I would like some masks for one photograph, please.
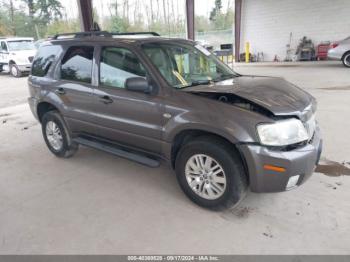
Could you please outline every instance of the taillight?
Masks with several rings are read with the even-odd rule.
[[[335,48],[340,44],[336,43],[332,43],[331,46],[331,48]]]

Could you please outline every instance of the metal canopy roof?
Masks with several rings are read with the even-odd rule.
[[[82,31],[91,31],[95,27],[93,23],[92,4],[92,0],[77,0],[79,9],[80,22]],[[241,12],[242,0],[235,0],[235,60],[238,61],[239,57],[240,44],[241,24]],[[193,40],[195,39],[195,30],[194,19],[195,15],[194,11],[195,9],[194,0],[186,0],[186,24],[187,38]]]
[[[90,31],[94,29],[93,19],[92,8],[92,0],[77,0],[78,4],[81,29],[81,30],[87,32],[85,31]],[[193,40],[194,40],[194,0],[186,0],[186,18],[187,24],[186,28],[187,32],[187,38]]]

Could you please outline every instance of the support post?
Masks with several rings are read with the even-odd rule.
[[[89,31],[92,29],[93,23],[92,1],[93,0],[77,0],[79,12],[80,24],[81,31]]]
[[[241,32],[241,14],[242,4],[242,0],[235,0],[235,40],[235,62],[239,62],[240,60],[240,50]]]
[[[195,40],[195,32],[194,19],[195,15],[194,10],[194,0],[186,0],[186,23],[187,39],[194,40]]]

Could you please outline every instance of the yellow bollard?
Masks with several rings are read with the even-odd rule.
[[[249,63],[249,58],[250,50],[250,46],[249,42],[246,42],[245,47],[245,62],[248,63]]]

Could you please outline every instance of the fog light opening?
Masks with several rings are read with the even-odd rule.
[[[286,190],[289,190],[297,186],[298,180],[299,182],[300,175],[295,175],[297,176],[291,176],[288,181],[286,188]]]

